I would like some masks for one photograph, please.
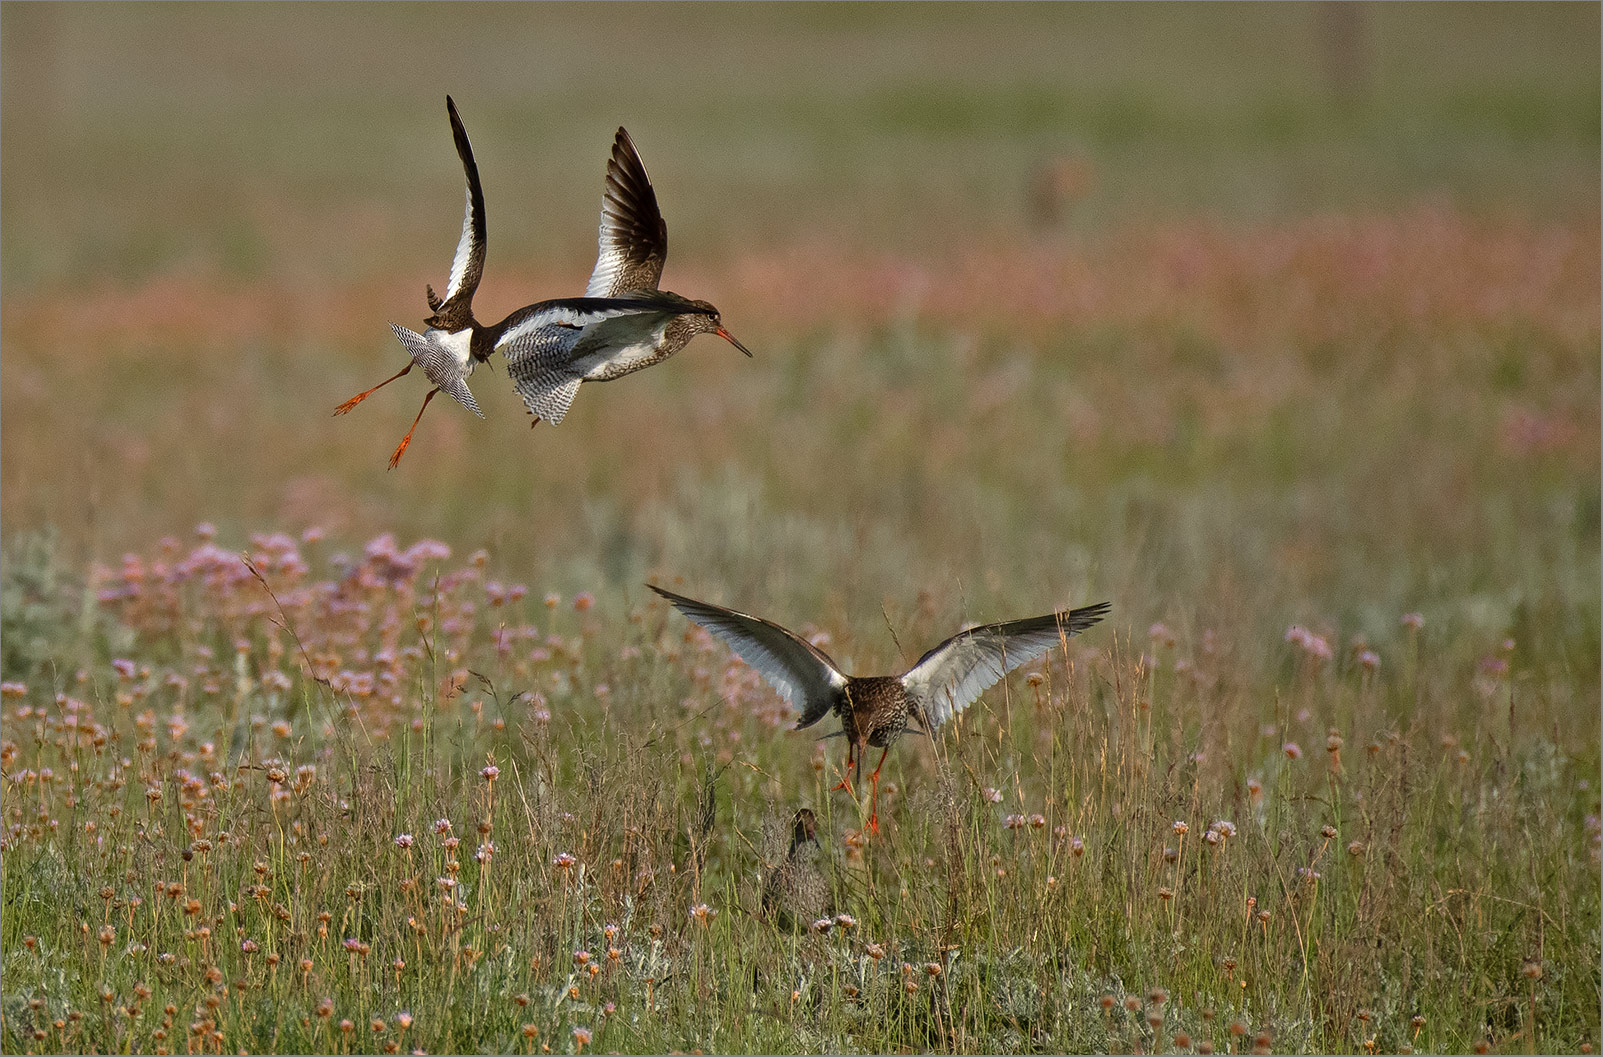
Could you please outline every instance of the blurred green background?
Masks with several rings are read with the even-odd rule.
[[[1460,590],[1492,590],[1494,624],[1513,598],[1556,593],[1595,615],[1598,485],[1598,5],[98,5],[6,4],[1,65],[3,524],[7,536],[52,526],[68,554],[105,560],[208,519],[237,541],[248,531],[321,525],[347,544],[387,531],[489,548],[506,570],[570,591],[671,571],[724,596],[829,598],[854,620],[929,586],[940,598],[1027,607],[1121,589],[1135,620],[1225,596],[1274,598],[1276,611],[1393,610]],[[436,405],[398,471],[384,466],[425,390],[407,378],[340,420],[331,407],[404,362],[385,322],[419,323],[424,282],[443,283],[460,224],[461,175],[443,111],[451,92],[473,138],[487,193],[490,246],[480,317],[580,290],[591,266],[604,160],[615,126],[628,126],[650,167],[672,237],[665,287],[715,301],[756,360],[703,340],[660,369],[584,389],[563,426],[532,431],[500,372],[472,380],[488,420]]]

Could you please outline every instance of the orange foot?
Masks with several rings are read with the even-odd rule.
[[[380,388],[408,374],[414,364],[409,362],[402,370],[390,378],[344,402],[335,409],[334,415],[338,416],[347,413],[358,404]]]
[[[531,429],[539,425],[542,420],[538,417],[535,417],[531,423]]]
[[[424,399],[423,404],[411,427],[391,457],[389,464],[391,470],[395,469],[407,449],[412,439],[413,434],[424,412],[435,394],[440,391],[437,387],[430,390]]]

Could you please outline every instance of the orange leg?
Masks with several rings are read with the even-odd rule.
[[[539,425],[542,420],[538,417],[535,417],[531,423],[531,429],[532,429]]]
[[[409,430],[392,455],[389,465],[390,469],[394,469],[398,464],[409,444],[417,426],[432,397],[439,391],[438,387],[429,391],[424,400],[422,407]]]
[[[838,791],[843,789],[850,790],[853,786],[850,776],[853,766],[856,744],[849,741],[848,746],[848,757],[846,763],[846,769],[847,775],[834,787],[830,791]]]
[[[401,377],[405,376],[412,368],[414,362],[409,362],[402,370],[392,377],[340,404],[334,411],[335,416],[345,414],[378,389]]]
[[[877,822],[877,786],[879,775],[888,752],[888,745],[882,752],[881,759],[871,777],[872,794],[871,801],[871,817],[869,823],[869,829],[876,834],[880,831]]]

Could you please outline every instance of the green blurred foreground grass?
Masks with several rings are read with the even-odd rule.
[[[1321,70],[1313,8],[1037,8],[602,8],[632,60],[615,80],[587,77],[595,8],[497,8],[442,26],[435,10],[221,9],[4,7],[0,516],[4,525],[0,1045],[9,1050],[1253,1050],[1568,1050],[1599,1042],[1599,266],[1596,7],[1370,7],[1366,88],[1349,97]],[[398,471],[382,471],[423,390],[400,382],[340,421],[331,406],[398,366],[383,320],[413,321],[456,236],[459,177],[438,110],[447,89],[461,102],[484,167],[493,233],[483,315],[579,287],[607,134],[626,120],[650,162],[675,239],[667,286],[716,301],[757,360],[699,342],[665,367],[582,392],[568,421],[530,433],[502,375],[474,376],[488,421],[436,406]],[[1111,619],[989,694],[937,742],[908,739],[890,755],[876,839],[811,736],[789,734],[777,698],[639,586],[646,578],[828,637],[831,655],[858,672],[894,669],[961,625],[1110,599]],[[851,921],[796,935],[753,916],[797,806],[818,810],[837,910]],[[434,49],[453,81],[394,58]]]

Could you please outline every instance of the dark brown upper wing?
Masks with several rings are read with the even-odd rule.
[[[616,297],[632,292],[657,289],[667,254],[667,233],[648,174],[626,130],[619,127],[608,164],[600,226],[598,259],[585,294],[591,297]]]
[[[467,184],[465,213],[462,230],[440,312],[448,312],[451,308],[469,306],[481,278],[486,254],[487,234],[485,207],[478,171],[467,134],[452,99],[448,95],[447,106],[457,151],[464,167]]]

